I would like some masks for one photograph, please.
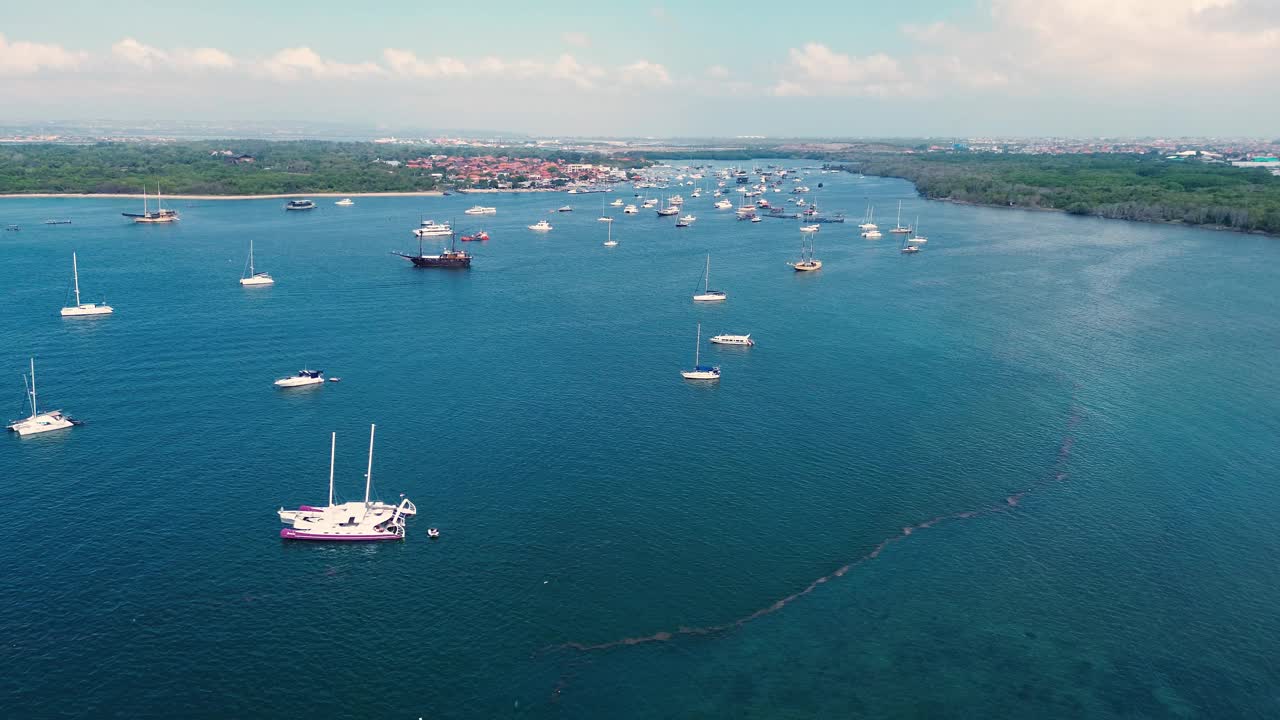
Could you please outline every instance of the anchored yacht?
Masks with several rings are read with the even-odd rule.
[[[243,286],[264,286],[274,284],[274,279],[268,273],[255,271],[254,262],[253,241],[251,238],[246,270],[239,282]]]
[[[709,342],[716,344],[739,346],[752,346],[755,344],[749,334],[745,335],[723,334],[710,337]]]
[[[705,366],[700,364],[700,324],[698,324],[697,337],[695,348],[695,365],[693,370],[682,370],[681,374],[684,379],[691,380],[701,380],[718,381],[720,378],[720,368],[717,366]]]
[[[489,207],[477,205],[464,211],[464,214],[473,215],[487,215],[496,214],[496,207]]]
[[[42,412],[38,410],[34,365],[34,359],[31,358],[30,377],[24,375],[24,382],[30,402],[31,415],[24,419],[11,422],[6,428],[20,436],[32,435],[71,427],[82,423],[65,415],[59,410],[55,410]]]
[[[283,388],[290,388],[322,384],[326,381],[323,375],[324,370],[318,370],[302,369],[293,376],[277,379],[274,383],[275,386]]]
[[[281,522],[287,526],[280,531],[281,539],[320,541],[379,541],[400,540],[404,538],[407,519],[417,514],[413,503],[402,495],[399,503],[395,505],[370,500],[373,446],[376,426],[371,424],[371,430],[364,500],[334,504],[334,462],[336,447],[336,433],[331,434],[331,455],[328,505],[319,507],[304,504],[293,510],[286,510],[283,506],[277,511]]]
[[[106,304],[82,303],[78,281],[78,267],[75,253],[73,251],[73,267],[74,289],[76,305],[68,307],[63,307],[59,313],[64,317],[77,317],[113,314],[113,308]]]
[[[544,232],[552,230],[553,226],[546,220],[541,220],[534,224],[527,227],[529,230]]]

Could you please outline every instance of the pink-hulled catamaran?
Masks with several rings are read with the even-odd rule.
[[[334,462],[336,446],[336,433],[331,434],[331,455],[328,505],[321,507],[302,505],[294,510],[279,509],[278,514],[282,522],[288,526],[279,531],[283,539],[323,541],[374,541],[399,540],[404,538],[407,518],[416,515],[416,506],[402,495],[398,506],[370,500],[372,457],[376,425],[371,425],[370,441],[364,500],[334,504]]]

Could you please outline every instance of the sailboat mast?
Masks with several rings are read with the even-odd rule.
[[[700,322],[697,326],[697,337],[695,345],[695,371],[700,364]]]
[[[370,445],[369,448],[368,462],[366,476],[366,482],[365,505],[368,506],[370,493],[372,458],[373,452],[374,436],[376,425],[371,423]]]
[[[329,486],[328,507],[333,507],[334,480],[334,466],[336,446],[336,431],[331,434],[331,458],[329,478]]]
[[[897,219],[894,227],[901,228],[901,201],[899,201],[898,206]]]
[[[255,273],[254,267],[253,246],[253,240],[251,239],[250,243],[249,266],[249,277],[253,277]]]
[[[142,191],[144,203],[144,211],[143,215],[145,218],[148,214],[147,198],[145,188],[145,183],[142,188]]]
[[[704,293],[709,292],[709,252],[706,258],[706,268],[704,274]]]
[[[74,287],[77,307],[81,304],[80,297],[80,292],[78,284],[78,266],[75,252],[73,252],[73,269]]]
[[[34,360],[33,356],[30,360],[31,380],[30,395],[32,411],[33,418],[37,413],[36,382],[36,377],[34,367]]]

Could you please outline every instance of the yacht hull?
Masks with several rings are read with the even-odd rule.
[[[83,304],[82,305],[62,308],[60,312],[61,316],[66,317],[79,317],[108,315],[113,313],[113,308],[107,305]]]

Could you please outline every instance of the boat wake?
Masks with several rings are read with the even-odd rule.
[[[757,619],[777,612],[809,594],[826,583],[841,577],[876,559],[893,544],[901,542],[921,531],[948,523],[1007,512],[1016,507],[1028,495],[1068,479],[1068,463],[1074,442],[1073,432],[1082,420],[1083,410],[1077,400],[1078,383],[1073,389],[1066,431],[1060,443],[1054,463],[1046,475],[1032,484],[1005,497],[1002,501],[983,507],[943,514],[903,527],[900,533],[886,537],[865,554],[814,580],[803,588],[739,618],[721,624],[691,627],[681,626],[647,635],[627,637],[600,643],[566,642],[544,648],[543,652],[572,651],[580,653],[592,653],[630,646],[667,642],[683,637],[718,636],[740,628]],[[562,678],[552,692],[553,701],[557,699],[567,683],[567,678]]]

